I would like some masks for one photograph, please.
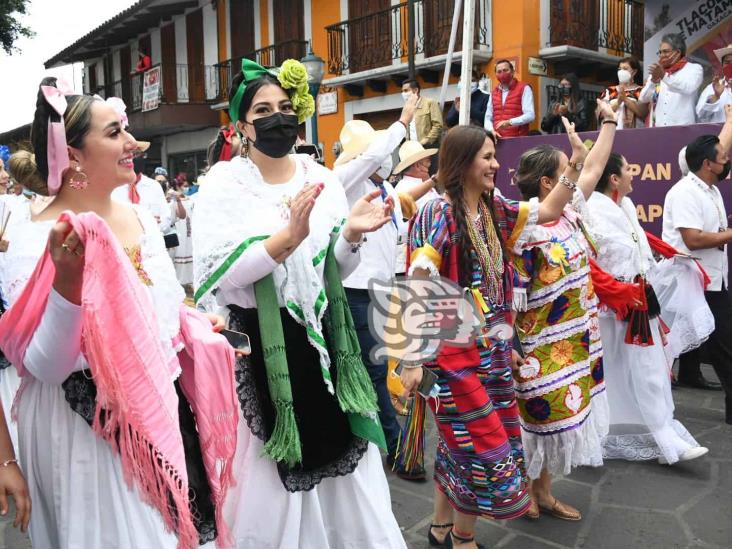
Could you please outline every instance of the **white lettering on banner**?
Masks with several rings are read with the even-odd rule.
[[[648,65],[657,61],[656,51],[659,49],[661,37],[668,33],[680,33],[686,42],[688,52],[692,53],[705,39],[711,31],[727,23],[732,15],[732,0],[698,0],[687,2],[688,8],[671,19],[667,25],[645,41],[644,48],[644,63]]]
[[[158,108],[160,103],[160,89],[161,73],[160,66],[156,66],[146,71],[143,77],[143,86],[142,109],[143,112],[154,110]]]
[[[729,17],[732,12],[732,0],[705,0],[688,14],[677,20],[675,24],[679,32],[683,34],[685,38],[692,36],[696,33],[703,30],[709,30]]]

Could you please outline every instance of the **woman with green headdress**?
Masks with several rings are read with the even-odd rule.
[[[198,194],[192,227],[196,305],[203,309],[226,312],[230,329],[250,335],[252,355],[237,362],[237,393],[242,411],[234,469],[236,483],[224,508],[237,547],[282,547],[319,548],[354,547],[402,548],[406,546],[391,510],[390,496],[378,448],[386,446],[378,420],[376,396],[363,363],[341,280],[357,266],[362,236],[390,222],[393,203],[371,204],[379,190],[364,196],[349,212],[345,194],[335,175],[305,155],[290,154],[298,134],[298,125],[315,112],[304,65],[287,59],[279,70],[268,70],[244,58],[241,72],[233,79],[228,112],[243,140],[243,156],[214,164]]]

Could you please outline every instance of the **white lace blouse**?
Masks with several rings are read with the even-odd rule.
[[[65,380],[71,372],[86,368],[87,364],[80,352],[80,328],[81,308],[69,302],[52,290],[43,318],[26,352],[23,364],[33,376],[46,383],[59,384]],[[147,276],[150,282],[149,289],[156,315],[161,340],[171,359],[179,349],[174,349],[172,339],[179,334],[179,307],[186,295],[177,280],[175,271],[154,218],[147,211],[134,207],[144,231],[140,243],[140,268]],[[53,220],[33,222],[29,216],[8,229],[8,239],[11,245],[0,268],[0,289],[7,298],[10,305],[18,298],[46,247],[49,233],[54,224]]]

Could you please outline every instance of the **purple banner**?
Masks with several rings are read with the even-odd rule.
[[[623,130],[616,132],[613,150],[625,157],[634,173],[633,191],[629,196],[636,205],[639,220],[645,229],[660,237],[661,233],[664,197],[673,184],[681,178],[678,158],[679,150],[700,135],[709,134],[718,135],[722,125],[712,124],[697,124],[699,125]],[[571,150],[566,135],[557,135],[535,136],[501,140],[497,149],[497,159],[501,165],[497,180],[499,189],[507,196],[513,198],[520,198],[518,189],[510,183],[522,153],[534,146],[542,144],[551,144],[561,149],[569,155]],[[731,175],[719,186],[728,213],[732,212]],[[584,132],[579,135],[584,140],[596,140],[599,132]]]

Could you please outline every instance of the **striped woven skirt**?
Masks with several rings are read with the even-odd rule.
[[[462,513],[500,519],[511,519],[523,515],[529,507],[529,503],[519,420],[511,369],[511,343],[506,341],[496,343],[490,348],[479,345],[470,348],[442,347],[436,362],[426,366],[438,376],[439,399],[429,399],[429,404],[435,416],[439,433],[439,439],[435,464],[435,481],[448,498],[454,508]]]

